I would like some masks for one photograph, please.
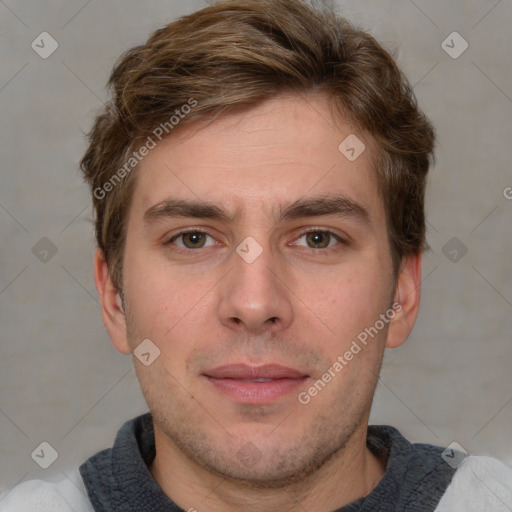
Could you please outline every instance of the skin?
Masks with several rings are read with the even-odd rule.
[[[386,461],[377,459],[366,447],[366,427],[385,346],[393,349],[404,342],[414,325],[419,305],[421,254],[405,257],[398,278],[394,279],[384,211],[373,168],[374,141],[345,122],[333,122],[327,98],[320,96],[301,97],[282,95],[249,110],[225,116],[208,125],[186,128],[165,140],[141,162],[128,221],[123,274],[124,301],[121,305],[101,250],[95,254],[95,279],[100,298],[104,323],[117,350],[128,355],[145,339],[150,339],[162,353],[149,367],[134,358],[138,379],[154,419],[156,455],[150,471],[165,493],[185,510],[234,511],[297,511],[297,503],[310,512],[329,512],[369,493],[384,475]],[[263,406],[240,403],[221,392],[202,375],[209,369],[229,363],[243,363],[253,366],[275,363],[295,368],[309,376],[297,390]],[[307,390],[350,346],[360,332],[373,324],[397,301],[403,308],[306,406],[297,401],[297,392]],[[278,220],[279,208],[300,199],[325,195],[342,195],[367,210],[368,221],[349,215],[327,215]],[[169,198],[209,201],[236,215],[233,221],[167,216],[149,223],[143,221],[146,210]],[[366,144],[366,150],[352,163],[338,149],[339,144],[353,132]],[[235,250],[249,235],[257,241],[263,253],[249,264]],[[180,230],[199,227],[210,236],[178,236]],[[343,244],[333,236],[306,235],[310,229],[327,230],[342,238]]]

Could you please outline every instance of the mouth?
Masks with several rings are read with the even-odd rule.
[[[218,367],[208,371],[203,374],[209,384],[213,386],[216,391],[236,402],[245,404],[260,405],[273,403],[295,391],[308,379],[309,375],[295,369],[279,365],[272,364],[260,366],[250,366],[243,364],[232,364]]]

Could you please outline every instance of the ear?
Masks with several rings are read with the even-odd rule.
[[[395,316],[390,322],[386,344],[386,348],[396,348],[404,343],[412,330],[418,314],[420,301],[421,273],[422,253],[408,256],[403,260],[397,281],[395,293],[394,304]]]
[[[94,259],[94,275],[96,288],[99,296],[103,322],[108,333],[116,349],[122,353],[127,354],[131,353],[127,337],[126,322],[125,314],[122,307],[121,299],[111,280],[109,269],[102,250],[98,248],[95,252]]]

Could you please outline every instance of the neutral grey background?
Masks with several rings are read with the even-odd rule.
[[[91,201],[78,171],[78,162],[85,148],[84,135],[106,96],[105,83],[117,56],[126,49],[145,40],[153,30],[183,14],[205,6],[204,0],[124,1],[0,0],[0,74],[1,144],[0,235],[2,241],[0,275],[1,354],[0,363],[0,488],[5,488],[27,478],[55,479],[100,449],[111,446],[115,432],[124,421],[147,410],[128,356],[119,355],[112,347],[102,325],[92,274],[93,239]],[[446,446],[455,440],[471,453],[492,455],[512,464],[510,436],[512,421],[512,235],[512,201],[504,197],[512,182],[510,167],[512,102],[512,0],[353,0],[339,2],[348,18],[370,30],[387,48],[396,48],[397,59],[413,83],[421,106],[436,126],[439,141],[436,166],[431,175],[428,196],[428,239],[432,249],[425,257],[421,315],[410,338],[404,347],[388,352],[370,421],[395,425],[410,439]],[[48,470],[40,469],[30,455],[42,441],[50,442],[60,456]],[[42,31],[50,33],[60,46],[48,59],[42,59],[30,46]],[[455,60],[440,45],[455,30],[468,42],[469,48]],[[45,236],[58,248],[41,262],[32,249]]]

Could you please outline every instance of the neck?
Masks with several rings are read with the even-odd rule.
[[[166,495],[185,510],[208,510],[212,512],[285,512],[297,510],[298,503],[309,512],[324,512],[334,510],[370,493],[380,480],[385,472],[386,461],[378,459],[366,446],[366,432],[367,424],[365,421],[354,433],[343,449],[338,452],[317,471],[300,481],[280,488],[265,488],[253,486],[248,483],[235,481],[213,474],[189,459],[155,426],[156,456],[150,469],[155,479]]]

